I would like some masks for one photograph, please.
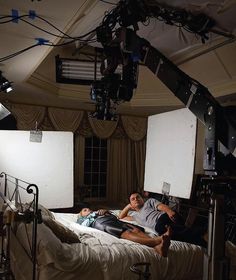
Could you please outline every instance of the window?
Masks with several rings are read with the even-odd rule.
[[[107,164],[107,140],[101,139],[95,137],[85,138],[85,147],[84,170],[84,184],[91,187],[91,191],[88,197],[93,198],[106,198],[106,186]]]

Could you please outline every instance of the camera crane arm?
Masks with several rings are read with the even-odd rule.
[[[204,169],[206,175],[220,175],[216,172],[219,171],[217,161],[218,140],[232,153],[235,151],[236,143],[236,121],[234,117],[236,112],[236,107],[230,106],[229,108],[221,106],[208,90],[208,89],[199,82],[189,76],[185,73],[146,40],[138,36],[134,30],[124,27],[120,27],[116,32],[116,37],[115,41],[119,42],[121,50],[124,54],[129,54],[135,61],[139,60],[153,72],[166,86],[206,127],[204,161]]]
[[[135,32],[130,29],[121,30],[127,34],[121,36],[126,39],[131,34],[135,41],[140,47],[140,61],[152,71],[167,87],[206,127],[204,161],[204,169],[208,175],[216,175],[217,163],[216,159],[217,155],[217,139],[231,152],[233,152],[236,146],[236,128],[227,117],[225,110],[210,93],[207,88],[197,81],[190,77],[176,66],[176,65],[167,58],[159,51],[152,46],[144,39],[136,35]],[[128,45],[124,44],[126,49],[127,47],[131,52]]]

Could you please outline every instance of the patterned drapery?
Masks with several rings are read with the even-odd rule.
[[[93,130],[94,134],[99,138],[104,139],[110,138],[116,129],[117,128],[118,120],[116,121],[114,121],[98,120],[94,118],[88,118],[90,125]]]
[[[122,122],[124,128],[126,133],[131,140],[135,141],[139,141],[143,139],[146,135],[147,125],[147,118],[140,117],[126,116],[121,116]]]
[[[6,106],[8,107],[15,118],[16,118],[17,122],[17,128],[20,130],[33,130],[40,126],[44,120],[46,111],[46,107],[38,106],[25,105],[17,104],[7,104]]]
[[[48,114],[51,121],[54,126],[57,130],[66,131],[70,131],[74,132],[77,131],[83,117],[84,112],[83,111],[73,110],[64,109],[56,108],[50,108],[49,106],[48,110]]]
[[[147,118],[143,117],[126,116],[122,116],[116,121],[107,121],[97,120],[89,117],[89,114],[82,111],[50,107],[16,104],[7,104],[7,106],[15,117],[17,121],[17,126],[19,130],[30,130],[35,129],[36,121],[39,129],[46,130],[73,131],[74,135],[74,164],[75,168],[74,177],[74,184],[75,193],[77,193],[79,186],[83,185],[84,153],[84,148],[85,138],[95,135],[100,138],[108,140],[108,160],[107,183],[107,202],[111,202],[116,204],[125,203],[128,193],[134,190],[143,190],[146,143]]]

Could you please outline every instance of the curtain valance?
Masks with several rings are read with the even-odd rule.
[[[92,134],[102,139],[112,138],[110,137],[119,138],[125,137],[125,134],[133,141],[141,141],[146,136],[147,122],[147,118],[143,117],[125,116],[121,116],[121,118],[116,121],[107,121],[91,118],[83,111],[58,108],[18,104],[7,104],[7,106],[17,120],[17,127],[21,130],[31,130],[36,128],[36,121],[37,123],[37,127],[43,128],[52,126],[53,129],[61,131],[71,131],[83,135],[84,137],[91,136]],[[123,130],[126,133],[122,133]]]
[[[79,127],[80,124],[83,117],[84,112],[82,111],[65,109],[55,108],[50,107],[49,109],[48,107],[48,115],[52,123],[56,130],[69,131],[75,132]]]
[[[116,129],[117,128],[118,120],[116,121],[111,121],[99,120],[92,118],[88,118],[90,124],[92,128],[95,135],[99,138],[103,139],[110,138]]]
[[[125,131],[129,138],[134,141],[139,141],[143,139],[146,135],[147,125],[147,118],[141,117],[125,116],[121,116],[122,123]]]
[[[40,106],[27,105],[15,104],[7,104],[7,106],[10,110],[14,117],[16,118],[17,122],[17,126],[19,130],[32,130],[41,125],[45,117],[46,109],[46,107]]]

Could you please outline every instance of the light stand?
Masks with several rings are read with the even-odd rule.
[[[210,207],[208,214],[208,243],[207,250],[204,255],[203,276],[203,280],[207,280],[211,279],[218,280],[225,280],[229,279],[229,261],[225,254],[225,219],[226,215],[225,199],[225,195],[228,187],[225,178],[222,179],[222,181],[212,178],[203,178],[203,186],[208,190],[206,193],[208,197],[205,198],[209,200]]]

